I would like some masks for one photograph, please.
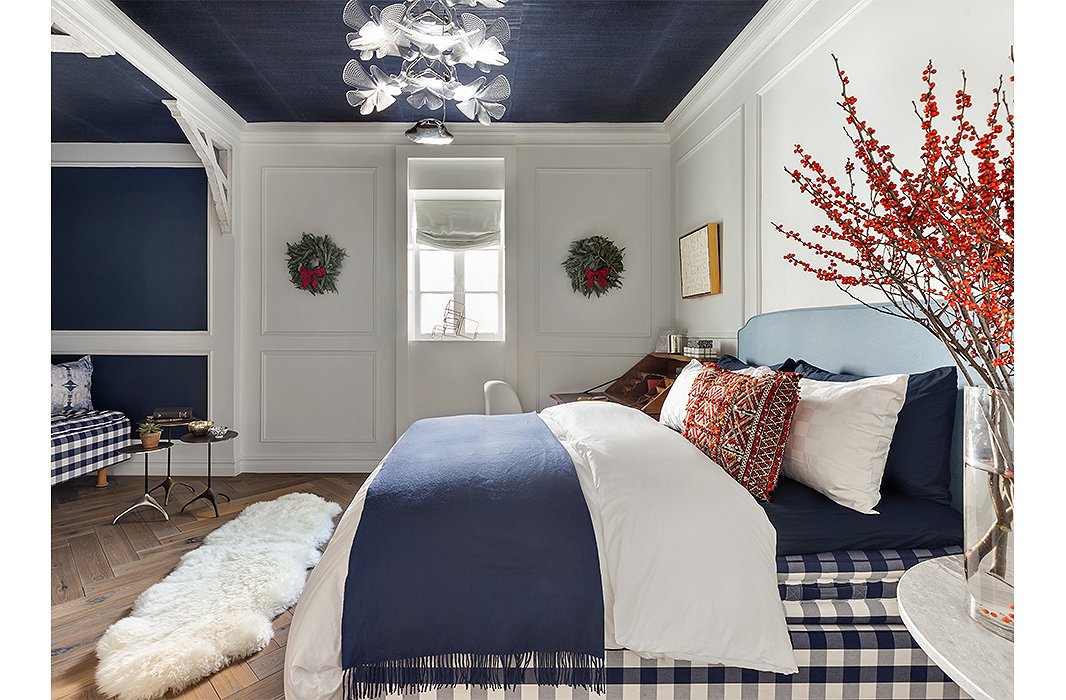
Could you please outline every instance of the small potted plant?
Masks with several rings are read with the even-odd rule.
[[[138,430],[143,449],[149,450],[157,448],[159,444],[162,432],[160,424],[150,420],[139,423]]]

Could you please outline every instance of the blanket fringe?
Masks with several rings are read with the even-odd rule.
[[[462,685],[491,689],[513,689],[523,683],[552,686],[563,685],[584,688],[602,695],[605,691],[605,661],[603,656],[561,651],[557,652],[528,652],[520,654],[483,654],[455,653],[376,662],[345,669],[343,673],[345,700],[360,700],[388,694],[416,693]]]

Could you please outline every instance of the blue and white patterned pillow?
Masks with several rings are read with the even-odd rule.
[[[86,355],[76,361],[51,365],[51,414],[55,414],[79,411],[92,411],[91,392],[91,386],[93,366],[90,356]]]

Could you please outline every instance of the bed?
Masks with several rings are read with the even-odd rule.
[[[122,412],[110,410],[91,410],[51,415],[51,484],[55,485],[91,472],[99,472],[114,464],[128,459],[128,455],[120,453],[119,449],[128,445],[130,437],[130,422]],[[106,478],[101,478],[102,485],[106,485]]]
[[[603,590],[604,665],[600,682],[559,682],[558,668],[541,674],[536,656],[507,677],[506,689],[497,677],[471,687],[458,682],[448,659],[422,665],[415,684],[394,685],[395,675],[372,675],[377,685],[358,682],[345,667],[348,616],[341,612],[351,571],[373,571],[378,560],[350,558],[367,501],[382,468],[372,474],[345,513],[295,611],[285,661],[286,698],[312,700],[398,695],[443,698],[645,698],[963,698],[968,697],[922,652],[901,623],[895,601],[895,587],[904,570],[927,558],[959,554],[962,518],[952,506],[885,492],[877,518],[847,511],[803,486],[783,478],[773,503],[763,508],[745,492],[737,498],[728,482],[708,478],[671,431],[632,409],[590,403],[548,408],[539,417],[571,457],[595,530]],[[919,372],[952,364],[947,352],[919,326],[854,306],[784,311],[753,317],[738,335],[738,355],[753,364],[769,364],[799,356],[820,366],[866,376]],[[952,496],[958,508],[961,471],[957,425],[952,456]],[[812,521],[830,525],[801,537],[799,523]],[[403,579],[391,563],[380,577]],[[715,562],[700,554],[714,541]],[[702,617],[704,606],[717,612],[718,618]],[[791,653],[787,659],[780,653],[782,637]],[[703,508],[710,493],[716,508]],[[736,611],[719,601],[736,601]]]

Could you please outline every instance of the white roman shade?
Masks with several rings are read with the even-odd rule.
[[[501,234],[500,223],[501,203],[496,200],[415,200],[415,218],[416,240],[419,244],[446,250],[462,250],[479,248],[499,244]]]

